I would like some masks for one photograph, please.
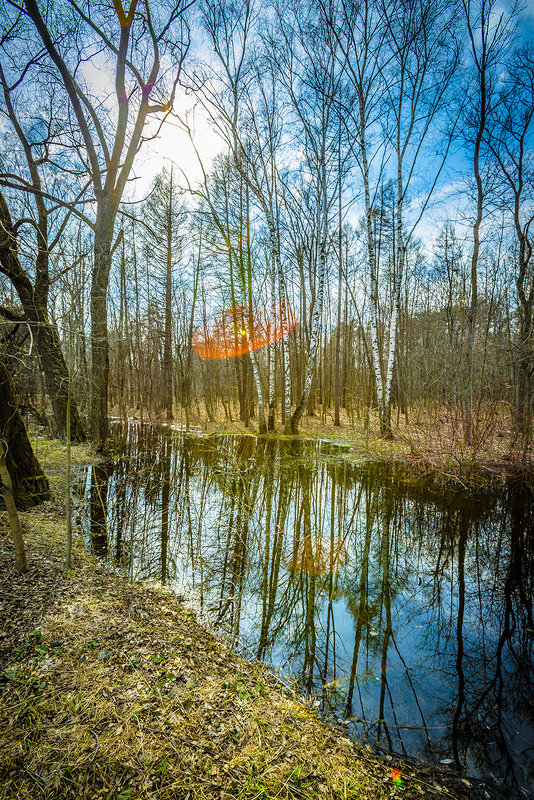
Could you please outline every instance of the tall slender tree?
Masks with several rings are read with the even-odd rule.
[[[277,15],[278,46],[273,32],[271,36],[272,57],[279,67],[279,77],[291,102],[295,123],[292,128],[296,140],[300,142],[304,155],[305,180],[311,184],[315,203],[312,238],[317,244],[313,257],[315,274],[311,307],[309,338],[302,384],[296,406],[291,417],[291,432],[297,435],[299,423],[310,398],[320,344],[325,288],[327,277],[327,251],[329,243],[329,217],[334,199],[336,179],[331,176],[337,170],[336,147],[339,137],[336,112],[339,102],[340,71],[335,36],[320,14],[314,13],[314,8],[305,6],[294,7],[290,16],[286,7],[278,6]]]
[[[353,143],[353,152],[362,178],[364,202],[366,250],[370,292],[370,307],[371,349],[381,427],[384,431],[385,415],[385,385],[381,346],[379,308],[379,277],[374,222],[376,213],[375,197],[382,178],[385,144],[375,133],[383,112],[383,100],[386,90],[383,74],[383,57],[388,34],[386,22],[376,4],[366,0],[361,3],[351,1],[339,6],[319,0],[321,11],[338,44],[339,56],[346,73],[344,100],[340,105],[341,114]]]
[[[517,374],[514,419],[515,431],[521,442],[522,450],[526,452],[531,439],[533,404],[532,381],[534,357],[532,340],[534,297],[534,272],[532,266],[532,253],[533,247],[531,226],[534,221],[532,210],[534,178],[531,151],[534,135],[534,43],[530,42],[513,53],[507,64],[508,75],[498,101],[489,113],[490,124],[486,133],[490,149],[498,165],[504,186],[504,199],[511,213],[515,235],[517,241],[516,274],[515,280],[518,300],[518,314],[519,320],[516,351]]]
[[[281,255],[276,182],[276,152],[280,137],[281,118],[276,99],[276,82],[271,74],[265,78],[251,61],[251,35],[255,15],[253,0],[244,0],[238,5],[222,0],[207,0],[204,4],[204,26],[221,67],[216,79],[204,82],[202,95],[207,109],[229,147],[235,165],[264,216],[267,227],[271,252],[272,267],[278,283],[278,297],[275,301],[283,329],[288,330],[289,318],[286,284]],[[290,358],[288,340],[287,336],[282,338],[283,359],[283,414],[285,430],[288,434],[291,429]]]
[[[64,88],[83,142],[82,159],[86,162],[95,200],[92,285],[91,290],[91,353],[92,377],[90,419],[92,439],[100,450],[104,448],[108,432],[108,401],[109,355],[107,324],[107,292],[114,242],[114,229],[119,206],[138,151],[142,144],[145,125],[150,114],[167,114],[172,107],[184,57],[188,48],[184,12],[190,4],[186,0],[158,4],[131,0],[125,12],[121,0],[113,0],[113,8],[97,9],[90,3],[57,4],[44,18],[37,0],[24,0],[24,10],[33,23]],[[114,65],[115,81],[115,114],[108,120],[102,120],[103,106],[93,94],[89,85],[82,85],[82,73],[78,68],[84,57],[102,50]],[[161,66],[171,62],[173,74],[167,87]],[[68,14],[72,35],[64,37],[65,22],[60,34],[61,18]]]
[[[180,232],[180,224],[184,213],[179,200],[173,168],[164,169],[155,179],[150,196],[147,200],[144,209],[144,217],[145,225],[143,234],[150,261],[150,268],[159,284],[163,301],[162,306],[164,310],[163,327],[163,387],[164,407],[167,420],[173,420],[173,355],[172,351],[173,333],[173,272],[176,272],[177,263],[182,256],[182,244]]]
[[[391,403],[394,367],[397,348],[397,329],[401,303],[401,291],[406,271],[409,244],[429,202],[448,155],[459,114],[453,114],[449,132],[441,130],[439,140],[434,132],[445,106],[451,104],[452,96],[450,90],[459,60],[459,41],[457,35],[457,10],[455,5],[443,0],[439,2],[420,0],[416,3],[400,0],[391,4],[383,3],[382,14],[389,30],[384,54],[386,91],[384,101],[388,122],[383,129],[391,147],[396,169],[396,184],[395,219],[391,313],[385,345],[383,397],[379,400],[382,432],[391,437]],[[424,187],[419,187],[418,198],[419,207],[414,209],[415,218],[408,228],[406,224],[406,211],[423,155],[426,163]]]
[[[466,108],[466,127],[471,133],[469,143],[472,148],[472,166],[476,189],[476,211],[473,226],[473,247],[471,257],[471,298],[468,313],[468,326],[466,351],[467,377],[464,392],[464,436],[466,444],[473,445],[473,408],[474,352],[477,323],[478,299],[478,269],[481,239],[481,231],[487,191],[487,178],[484,174],[484,151],[483,147],[487,132],[488,118],[496,98],[497,66],[503,59],[510,41],[515,11],[507,12],[494,0],[462,0],[465,23],[470,43],[472,69],[475,77],[474,88]]]

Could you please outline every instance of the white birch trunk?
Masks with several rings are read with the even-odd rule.
[[[369,176],[369,170],[365,137],[366,119],[363,97],[360,89],[359,93],[360,145],[364,191],[368,258],[371,292],[371,344],[373,364],[377,390],[377,400],[381,419],[384,406],[384,387],[382,375],[378,329],[378,280],[376,258],[374,242],[372,216],[372,208],[370,199]]]
[[[285,283],[279,250],[277,234],[271,209],[264,203],[264,211],[269,229],[271,244],[271,248],[276,268],[280,300],[280,314],[282,330],[287,331],[289,326],[288,321],[285,292]],[[288,435],[291,431],[291,408],[290,385],[290,363],[289,342],[287,334],[282,336],[282,344],[284,360],[284,382],[283,393],[284,415],[284,432]]]
[[[268,345],[269,382],[269,396],[268,431],[274,431],[275,427],[275,369],[276,365],[275,361],[276,351],[273,343]],[[276,281],[274,260],[272,260],[270,271],[271,310],[272,324],[275,325],[278,316],[276,305]]]
[[[326,255],[328,224],[326,178],[325,145],[323,140],[321,149],[319,215],[320,244],[319,248],[319,272],[317,282],[316,300],[312,317],[309,349],[306,363],[304,383],[301,399],[294,412],[291,421],[291,430],[293,434],[298,434],[298,425],[310,396],[312,385],[316,358],[320,340],[326,270]]]
[[[396,350],[398,318],[400,310],[401,291],[406,259],[406,248],[404,243],[403,222],[403,191],[402,154],[400,140],[400,122],[397,133],[397,209],[396,230],[397,238],[395,258],[396,262],[396,271],[393,290],[393,306],[389,329],[387,367],[384,388],[384,403],[381,421],[382,432],[391,436],[391,400],[393,373]],[[399,121],[401,116],[401,111],[399,107]]]
[[[250,351],[254,379],[256,387],[258,399],[258,425],[259,433],[262,435],[267,432],[267,428],[265,420],[265,406],[262,386],[256,351]]]

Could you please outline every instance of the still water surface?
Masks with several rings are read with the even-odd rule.
[[[381,464],[351,464],[344,449],[327,443],[303,441],[266,441],[254,437],[193,435],[164,428],[135,425],[115,430],[122,447],[112,465],[88,468],[81,483],[83,526],[96,555],[113,555],[133,579],[156,580],[180,591],[192,590],[206,617],[246,652],[282,671],[313,697],[321,712],[379,749],[461,769],[465,774],[487,778],[524,796],[531,796],[534,783],[534,705],[532,668],[534,575],[534,516],[532,490],[516,484],[498,485],[474,498],[459,492],[439,493],[408,486]]]

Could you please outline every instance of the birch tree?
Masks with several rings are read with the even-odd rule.
[[[265,79],[251,62],[250,40],[254,18],[254,8],[251,0],[244,0],[237,6],[222,0],[204,2],[204,25],[215,53],[220,69],[203,83],[202,92],[206,108],[211,111],[211,117],[230,149],[235,165],[263,213],[269,234],[272,262],[278,282],[278,306],[282,329],[288,330],[288,308],[284,273],[281,260],[276,181],[276,151],[280,136],[281,118],[277,104],[276,87],[272,74]],[[283,383],[283,417],[286,434],[291,430],[290,361],[288,339],[285,335],[282,340],[284,368]]]
[[[372,358],[381,430],[386,431],[385,386],[380,343],[378,266],[374,230],[375,200],[382,172],[384,148],[375,131],[382,112],[382,102],[385,91],[383,76],[383,57],[387,34],[387,25],[376,3],[366,0],[360,3],[350,0],[339,7],[334,4],[319,0],[319,4],[326,23],[330,28],[338,46],[339,57],[345,71],[345,101],[340,103],[340,113],[352,142],[352,150],[362,179],[365,223],[366,251],[370,291],[370,317]]]
[[[339,127],[336,123],[340,72],[336,51],[336,41],[330,29],[321,16],[314,14],[313,7],[295,6],[288,21],[287,6],[278,6],[276,32],[283,43],[277,47],[275,31],[271,34],[271,57],[279,68],[279,78],[289,98],[295,121],[292,129],[303,150],[305,163],[299,166],[299,171],[305,170],[304,180],[311,185],[315,201],[314,238],[317,242],[316,257],[317,262],[313,302],[311,306],[309,341],[300,396],[291,417],[291,432],[297,435],[299,423],[310,398],[322,329],[324,292],[327,275],[327,254],[329,235],[329,217],[334,198],[338,160],[335,156],[339,135]],[[300,286],[303,293],[306,287]]]
[[[456,35],[457,23],[457,11],[454,4],[424,0],[415,3],[410,0],[400,0],[382,6],[382,14],[387,26],[388,34],[384,55],[385,107],[389,119],[383,130],[393,152],[396,176],[395,234],[392,308],[388,329],[384,336],[386,347],[383,395],[379,402],[382,433],[391,437],[391,397],[394,365],[397,348],[397,326],[401,303],[401,290],[406,270],[409,243],[428,205],[446,160],[458,118],[458,112],[453,113],[449,131],[439,130],[440,116],[445,104],[451,102],[450,87],[458,65],[459,47]],[[412,210],[412,218],[407,225],[406,213],[413,187],[418,182],[418,207]],[[418,169],[424,157],[424,186],[419,180]]]

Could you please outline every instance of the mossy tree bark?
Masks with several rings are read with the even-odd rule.
[[[4,363],[0,359],[0,435],[3,441],[3,448],[6,466],[11,479],[14,502],[18,508],[25,508],[30,507],[50,498],[50,494],[48,482],[34,453],[25,428],[24,423],[18,409],[13,385]]]
[[[28,567],[18,512],[14,501],[12,483],[11,478],[6,464],[3,443],[0,436],[0,489],[7,510],[9,522],[13,538],[16,564],[19,572],[28,572]]]
[[[57,327],[48,319],[47,304],[49,279],[48,274],[48,258],[46,254],[46,265],[40,253],[37,259],[35,284],[33,284],[20,262],[18,254],[16,231],[5,199],[0,192],[0,272],[10,279],[18,295],[23,311],[23,316],[11,314],[7,309],[2,309],[2,314],[12,320],[27,322],[31,328],[52,407],[55,422],[60,438],[65,439],[69,376],[62,350]],[[85,442],[85,434],[83,424],[75,402],[71,398],[71,440],[75,442]]]

